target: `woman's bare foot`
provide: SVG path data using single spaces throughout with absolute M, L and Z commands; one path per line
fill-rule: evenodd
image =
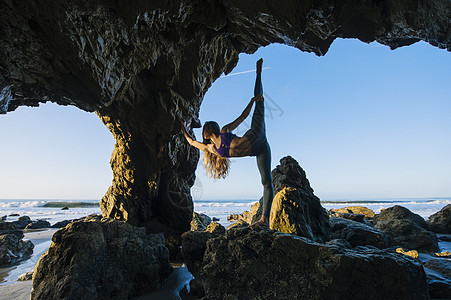
M 261 58 L 257 61 L 256 66 L 257 74 L 261 74 L 262 70 L 263 59 Z
M 260 226 L 269 227 L 269 218 L 266 216 L 262 215 L 262 217 L 256 222 L 249 226 L 253 227 L 256 227 Z

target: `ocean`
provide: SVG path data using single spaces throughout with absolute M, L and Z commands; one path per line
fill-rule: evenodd
M 50 222 L 52 225 L 62 220 L 75 219 L 86 216 L 90 214 L 100 214 L 99 201 L 95 200 L 20 200 L 0 199 L 0 216 L 6 216 L 6 221 L 12 221 L 16 220 L 21 216 L 28 216 L 33 220 L 44 219 Z M 401 198 L 391 199 L 387 198 L 381 199 L 330 199 L 321 201 L 323 206 L 327 209 L 344 207 L 354 205 L 358 205 L 367 207 L 378 213 L 381 209 L 390 207 L 396 205 L 401 205 L 420 215 L 426 219 L 432 214 L 438 211 L 447 204 L 451 204 L 451 197 L 442 197 L 440 198 Z M 194 201 L 194 207 L 196 212 L 203 213 L 211 217 L 219 218 L 222 225 L 226 227 L 232 223 L 226 220 L 230 214 L 238 214 L 250 209 L 251 205 L 255 203 L 255 200 L 232 200 L 200 200 Z M 40 257 L 48 248 L 51 242 L 49 234 L 48 240 L 33 240 L 33 236 L 38 239 L 40 234 L 45 234 L 45 232 L 31 232 L 25 233 L 25 239 L 30 239 L 34 241 L 35 247 L 33 254 L 30 259 L 24 261 L 19 264 L 5 268 L 0 268 L 0 286 L 12 283 L 16 281 L 18 276 L 33 269 Z M 451 243 L 442 244 L 438 243 L 442 251 L 451 250 Z M 70 209 L 62 210 L 63 207 L 67 207 Z M 17 213 L 19 216 L 10 216 Z
M 0 216 L 7 216 L 7 221 L 14 221 L 20 216 L 28 215 L 32 220 L 44 219 L 48 221 L 52 224 L 63 220 L 74 219 L 93 214 L 100 214 L 99 200 L 51 200 L 37 199 L 33 200 L 19 199 L 0 199 Z M 322 206 L 327 209 L 358 205 L 372 209 L 375 213 L 379 213 L 381 209 L 399 205 L 403 206 L 426 219 L 432 214 L 438 211 L 446 205 L 451 203 L 451 197 L 438 197 L 434 198 L 382 198 L 376 199 L 372 198 L 360 199 L 327 199 L 321 200 Z M 199 213 L 203 213 L 209 216 L 218 218 L 220 223 L 225 226 L 231 225 L 226 218 L 231 214 L 239 214 L 249 209 L 257 200 L 236 199 L 232 200 L 194 200 L 194 210 Z M 62 210 L 63 207 L 67 207 L 70 209 Z M 13 214 L 18 214 L 18 216 L 9 216 Z

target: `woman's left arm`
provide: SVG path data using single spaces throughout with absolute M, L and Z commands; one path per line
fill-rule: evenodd
M 237 128 L 248 116 L 252 108 L 253 103 L 258 100 L 259 100 L 264 97 L 262 95 L 258 95 L 258 96 L 253 97 L 248 104 L 239 117 L 232 122 L 224 126 L 221 130 L 222 133 L 226 132 L 230 132 Z

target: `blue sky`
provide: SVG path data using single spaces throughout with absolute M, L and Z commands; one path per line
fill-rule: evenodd
M 451 71 L 451 54 L 422 42 L 394 50 L 376 43 L 368 45 L 356 40 L 336 40 L 323 58 L 283 45 L 272 45 L 260 49 L 253 55 L 241 54 L 239 63 L 231 74 L 239 73 L 254 69 L 256 59 L 264 57 L 263 84 L 266 98 L 267 116 L 267 136 L 272 148 L 272 167 L 276 167 L 281 157 L 292 155 L 305 170 L 316 195 L 323 199 L 338 198 L 409 197 L 451 197 Z M 111 183 L 112 176 L 109 161 L 114 145 L 114 139 L 95 114 L 84 112 L 76 108 L 45 104 L 38 108 L 22 107 L 6 115 L 0 115 L 0 198 L 77 199 L 100 199 Z M 233 159 L 230 175 L 224 180 L 213 180 L 207 177 L 201 163 L 196 173 L 197 199 L 258 199 L 263 191 L 254 157 Z M 239 115 L 252 96 L 255 76 L 252 72 L 220 77 L 206 93 L 200 113 L 201 121 L 215 120 L 223 126 Z M 250 124 L 250 117 L 238 130 L 238 134 L 243 134 Z M 201 130 L 195 130 L 196 137 L 200 138 Z

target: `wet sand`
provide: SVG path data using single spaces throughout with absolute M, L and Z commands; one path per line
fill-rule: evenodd
M 31 280 L 29 281 L 20 281 L 0 286 L 0 300 L 27 300 L 31 298 L 32 281 Z

